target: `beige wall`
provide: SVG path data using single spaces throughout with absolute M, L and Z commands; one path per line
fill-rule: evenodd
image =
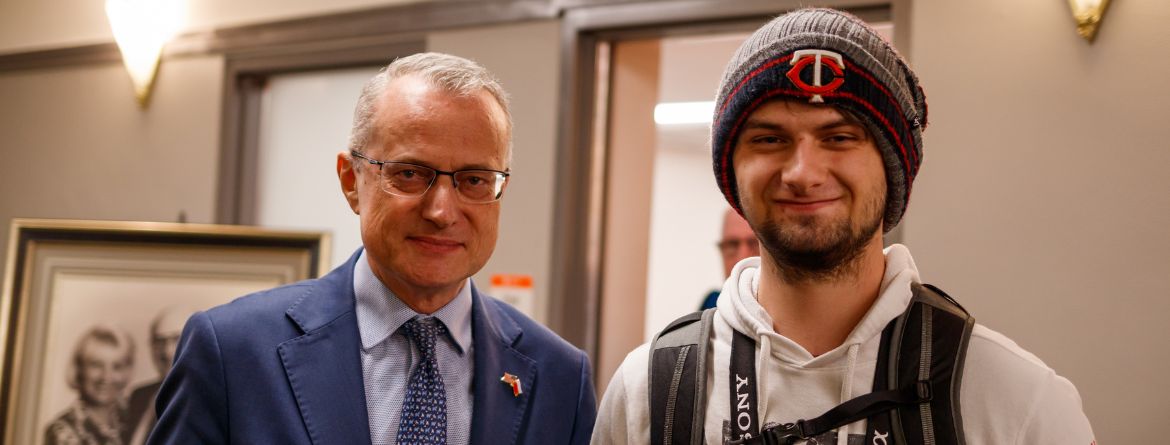
M 499 237 L 493 257 L 475 279 L 481 289 L 487 290 L 491 275 L 496 273 L 527 274 L 533 277 L 535 296 L 533 317 L 543 322 L 546 316 L 550 268 L 556 133 L 556 112 L 558 101 L 559 40 L 560 26 L 555 20 L 510 25 L 431 33 L 427 40 L 427 50 L 445 52 L 470 58 L 480 63 L 496 75 L 509 95 L 514 127 L 513 172 L 502 206 Z
M 1077 385 L 1101 444 L 1162 443 L 1170 390 L 1162 381 L 1170 372 L 1170 350 L 1164 343 L 1170 336 L 1170 194 L 1170 154 L 1165 121 L 1170 114 L 1170 60 L 1165 57 L 1170 46 L 1170 2 L 1114 2 L 1093 45 L 1076 36 L 1066 1 L 914 1 L 912 23 L 913 60 L 928 94 L 931 125 L 926 131 L 925 163 L 915 187 L 904 234 L 925 279 L 953 293 L 982 323 L 1011 337 Z
M 180 212 L 185 212 L 189 222 L 211 222 L 213 218 L 218 150 L 223 61 L 218 56 L 169 60 L 162 66 L 149 109 L 141 111 L 135 101 L 129 78 L 121 64 L 111 64 L 0 73 L 0 154 L 0 230 L 0 251 L 6 252 L 11 217 L 176 221 Z
M 110 42 L 113 38 L 105 13 L 103 0 L 58 0 L 52 1 L 12 0 L 0 2 L 0 54 L 46 48 Z M 184 0 L 187 7 L 186 22 L 183 31 L 209 30 L 223 27 L 265 22 L 397 4 L 420 3 L 432 0 L 252 0 L 246 1 L 224 0 Z

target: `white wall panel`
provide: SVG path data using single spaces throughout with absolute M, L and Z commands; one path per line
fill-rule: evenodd
M 347 149 L 354 107 L 364 83 L 376 74 L 381 66 L 278 75 L 271 77 L 261 97 L 258 167 L 256 174 L 256 224 L 268 227 L 328 231 L 332 233 L 331 265 L 341 265 L 361 244 L 358 217 L 352 212 L 343 196 L 336 172 L 336 154 Z

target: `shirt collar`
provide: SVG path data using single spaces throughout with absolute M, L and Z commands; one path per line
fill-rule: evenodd
M 355 263 L 353 284 L 356 298 L 356 314 L 363 350 L 367 350 L 379 344 L 399 329 L 404 323 L 418 316 L 428 317 L 414 311 L 389 290 L 373 273 L 368 263 L 364 249 Z M 472 340 L 471 316 L 472 302 L 470 279 L 467 279 L 453 300 L 430 316 L 437 318 L 446 328 L 449 333 L 458 353 L 463 354 L 470 348 Z

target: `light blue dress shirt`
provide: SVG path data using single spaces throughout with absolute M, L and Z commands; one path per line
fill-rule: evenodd
M 470 281 L 465 282 L 455 299 L 431 315 L 421 315 L 411 309 L 390 291 L 373 273 L 363 249 L 354 269 L 354 287 L 356 298 L 356 317 L 362 344 L 361 356 L 365 393 L 372 445 L 395 445 L 402 407 L 411 373 L 420 360 L 419 352 L 399 328 L 410 319 L 417 317 L 434 317 L 445 326 L 449 335 L 441 337 L 436 346 L 436 357 L 444 384 L 447 402 L 447 445 L 467 445 L 469 441 L 473 401 L 472 380 L 474 363 L 471 319 L 472 301 Z

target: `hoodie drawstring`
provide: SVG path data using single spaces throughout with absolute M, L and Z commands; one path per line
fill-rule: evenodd
M 768 405 L 768 398 L 764 390 L 769 387 L 768 379 L 769 373 L 764 369 L 764 365 L 771 356 L 771 342 L 766 335 L 757 332 L 760 349 L 756 363 L 757 389 L 761 393 L 757 395 L 758 415 L 761 422 L 766 416 Z
M 859 354 L 860 344 L 854 343 L 848 348 L 848 365 L 842 380 L 842 385 L 839 404 L 846 402 L 852 398 L 852 382 L 855 371 L 857 360 Z M 846 425 L 838 429 L 837 445 L 848 445 L 848 434 L 849 426 Z

